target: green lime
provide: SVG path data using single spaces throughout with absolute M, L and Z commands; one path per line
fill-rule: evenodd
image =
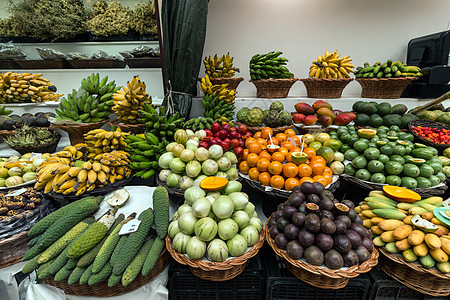
M 381 130 L 385 132 L 383 133 L 385 133 L 390 130 L 389 129 L 387 126 L 380 126 L 378 129 L 379 132 Z
M 356 129 L 354 125 L 347 125 L 347 129 L 350 131 L 355 131 L 356 133 Z
M 404 146 L 400 145 L 396 145 L 393 149 L 393 153 L 396 155 L 400 155 L 402 156 L 406 154 L 406 148 Z
M 353 164 L 347 164 L 344 168 L 344 173 L 351 176 L 354 176 L 356 172 L 356 169 L 351 165 Z
M 380 149 L 381 154 L 385 154 L 385 155 L 389 156 L 393 154 L 393 148 L 387 145 L 383 146 Z
M 346 133 L 348 133 L 348 131 L 347 127 L 343 126 L 341 126 L 337 129 L 336 133 L 337 133 L 339 137 L 343 134 Z
M 380 157 L 379 155 L 378 160 L 382 162 L 384 164 L 386 164 L 390 160 L 388 156 L 384 154 L 380 154 Z
M 360 155 L 352 160 L 352 164 L 355 168 L 360 169 L 365 168 L 367 164 L 367 160 L 364 156 Z
M 387 161 L 389 162 L 385 163 L 385 172 L 390 175 L 397 175 L 403 172 L 403 165 L 400 163 L 396 161 Z
M 432 175 L 427 178 L 430 180 L 431 184 L 431 186 L 435 186 L 439 184 L 440 184 L 441 181 L 440 181 L 439 177 L 435 176 L 436 175 Z
M 392 131 L 396 131 L 396 132 L 400 131 L 400 130 L 399 126 L 395 125 L 393 125 L 389 127 L 389 130 Z
M 381 173 L 376 173 L 372 175 L 370 179 L 371 182 L 379 184 L 384 184 L 386 180 L 385 176 Z
M 365 180 L 366 181 L 370 179 L 371 175 L 369 171 L 365 169 L 361 169 L 357 171 L 355 175 L 356 177 L 357 178 L 361 180 Z
M 368 162 L 367 167 L 368 171 L 373 174 L 375 173 L 379 173 L 383 171 L 384 169 L 384 164 L 378 160 L 372 160 Z
M 405 163 L 405 159 L 402 156 L 398 155 L 392 155 L 390 158 L 391 161 L 395 161 L 401 163 L 399 164 L 403 164 Z
M 434 175 L 439 178 L 441 182 L 445 181 L 446 179 L 446 175 L 441 171 L 436 174 Z
M 429 176 L 433 175 L 434 171 L 434 169 L 429 165 L 425 163 L 419 166 L 420 174 L 420 176 L 428 178 Z
M 417 186 L 417 182 L 414 178 L 410 177 L 402 177 L 401 182 L 401 186 L 402 186 L 409 189 L 415 189 Z
M 386 177 L 386 183 L 390 185 L 396 186 L 400 186 L 401 184 L 401 178 L 399 176 L 395 175 L 390 175 Z
M 352 160 L 360 155 L 358 153 L 357 151 L 353 149 L 350 149 L 344 152 L 344 157 L 348 160 Z
M 380 155 L 380 150 L 374 147 L 371 147 L 364 150 L 364 156 L 369 160 L 371 160 L 378 159 L 378 158 Z
M 368 148 L 368 144 L 365 142 L 360 140 L 356 142 L 355 142 L 353 146 L 354 149 L 360 153 L 362 153 Z
M 407 163 L 403 165 L 403 169 L 402 173 L 404 176 L 411 177 L 418 177 L 420 174 L 420 170 L 418 166 L 410 163 Z
M 417 184 L 417 188 L 430 188 L 431 186 L 431 181 L 428 179 L 424 177 L 420 176 L 416 178 Z
M 340 152 L 345 153 L 347 150 L 352 149 L 348 144 L 343 144 L 341 148 L 340 147 Z

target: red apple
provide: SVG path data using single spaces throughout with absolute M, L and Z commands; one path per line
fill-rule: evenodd
M 222 141 L 223 140 L 218 137 L 216 137 L 212 139 L 210 144 L 213 145 L 220 145 Z
M 241 157 L 243 154 L 243 148 L 241 147 L 237 147 L 234 149 L 234 153 L 237 157 Z
M 209 147 L 209 143 L 207 141 L 201 140 L 203 141 L 199 142 L 199 147 L 202 147 L 208 149 Z
M 218 123 L 216 122 L 212 124 L 211 127 L 212 132 L 216 133 L 220 131 L 221 129 L 221 125 Z
M 220 137 L 219 133 L 220 135 L 219 131 L 217 132 L 215 132 L 213 136 L 216 137 Z
M 222 139 L 224 139 L 228 137 L 228 131 L 223 129 L 219 131 L 219 137 Z
M 231 147 L 234 148 L 239 147 L 240 145 L 240 143 L 238 139 L 235 138 L 231 140 Z
M 222 127 L 221 129 L 224 130 L 229 131 L 231 127 L 230 126 L 228 123 L 225 123 Z
M 239 138 L 239 134 L 241 133 L 239 133 L 235 130 L 236 131 L 231 131 L 229 134 L 229 135 L 231 139 L 235 139 Z
M 244 124 L 240 124 L 242 125 L 239 125 L 238 129 L 237 129 L 239 133 L 244 134 L 247 132 L 247 126 Z
M 227 137 L 228 138 L 223 139 L 223 141 L 226 141 L 231 143 L 231 139 Z
M 229 141 L 225 141 L 225 140 L 221 142 L 220 145 L 225 153 L 227 151 L 230 149 L 230 143 Z
M 242 137 L 245 139 L 251 137 L 253 137 L 253 134 L 249 131 L 247 131 Z
M 213 132 L 209 129 L 205 129 L 204 131 L 205 131 L 207 136 L 212 137 L 213 136 Z
M 245 142 L 241 137 L 239 140 L 239 145 L 240 147 L 244 147 L 245 143 Z
M 238 132 L 237 138 L 240 139 L 243 137 L 243 134 L 239 133 Z
M 306 116 L 303 114 L 299 113 L 295 113 L 292 117 L 293 122 L 296 123 L 301 124 L 305 118 Z

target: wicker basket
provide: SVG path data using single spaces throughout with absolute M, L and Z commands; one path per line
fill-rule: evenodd
M 5 239 L 0 239 L 0 268 L 8 267 L 9 266 L 18 263 L 22 257 L 30 248 L 27 244 L 30 239 L 28 235 L 28 230 L 9 237 Z
M 344 269 L 335 270 L 324 267 L 312 265 L 301 260 L 292 259 L 285 251 L 278 248 L 269 233 L 268 222 L 270 218 L 269 216 L 265 228 L 267 242 L 272 248 L 276 254 L 282 258 L 286 266 L 293 275 L 299 279 L 315 287 L 326 289 L 340 289 L 346 286 L 350 278 L 354 278 L 358 276 L 362 273 L 368 273 L 373 267 L 377 265 L 379 253 L 375 248 L 372 252 L 370 259 L 361 264 Z
M 357 78 L 356 81 L 359 82 L 362 87 L 361 97 L 366 98 L 379 98 L 392 99 L 399 98 L 406 87 L 412 82 L 418 78 L 415 77 L 401 77 L 397 78 L 367 78 L 365 79 Z
M 112 126 L 116 126 L 120 128 L 122 132 L 128 132 L 132 134 L 139 134 L 144 133 L 146 128 L 146 124 L 128 124 L 120 123 L 120 121 L 116 119 L 116 120 L 109 121 L 108 125 L 109 124 L 112 128 Z
M 289 78 L 285 79 L 268 79 L 254 80 L 250 80 L 255 86 L 257 90 L 257 98 L 285 98 L 288 96 L 290 89 L 295 82 L 299 80 L 298 78 Z
M 161 61 L 160 57 L 144 57 L 140 58 L 125 58 L 125 62 L 128 66 L 130 68 L 161 68 Z
M 287 126 L 275 127 L 277 128 L 272 128 L 273 134 L 274 135 L 276 135 L 278 133 L 284 133 L 285 130 L 290 129 L 294 127 L 294 125 L 285 125 Z M 247 127 L 247 131 L 249 131 L 253 134 L 257 132 L 262 130 L 265 127 L 263 126 L 250 126 L 246 125 Z M 242 124 L 242 123 L 235 121 L 233 122 L 236 126 L 237 127 Z
M 344 89 L 353 79 L 351 78 L 330 78 L 332 79 L 326 78 L 308 78 L 304 79 L 300 79 L 304 84 L 307 90 L 307 96 L 310 98 L 341 98 L 342 93 Z
M 155 176 L 156 178 L 156 180 L 157 186 L 161 186 L 165 188 L 171 196 L 172 195 L 173 195 L 177 197 L 181 197 L 184 198 L 184 190 L 175 188 L 171 188 L 167 186 L 165 182 L 161 181 L 159 178 L 159 176 Z
M 75 60 L 70 60 L 68 61 L 73 68 L 78 69 L 103 68 L 125 68 L 126 64 L 126 62 L 122 60 L 106 59 L 77 59 Z
M 94 123 L 78 124 L 54 124 L 55 127 L 65 131 L 68 133 L 71 145 L 73 145 L 84 142 L 84 134 L 90 131 L 91 130 L 100 128 L 109 121 L 108 120 L 107 118 L 106 120 Z
M 164 249 L 152 270 L 145 278 L 140 273 L 132 283 L 125 287 L 119 283 L 112 287 L 108 287 L 108 280 L 103 281 L 100 283 L 92 286 L 75 284 L 70 285 L 67 283 L 67 279 L 57 282 L 52 279 L 54 278 L 47 278 L 43 281 L 47 284 L 63 290 L 65 294 L 70 295 L 100 297 L 111 297 L 120 295 L 131 292 L 147 284 L 161 273 L 167 266 L 170 260 L 170 256 L 166 249 Z
M 433 296 L 446 296 L 450 295 L 450 273 L 445 274 L 433 268 L 426 268 L 419 264 L 406 262 L 401 256 L 390 253 L 382 247 L 379 250 L 381 254 L 379 260 L 380 260 L 379 267 L 387 274 L 404 285 L 421 293 Z
M 343 173 L 340 177 L 351 184 L 370 191 L 375 190 L 382 190 L 383 188 L 386 184 L 380 184 L 364 181 L 361 180 L 353 176 L 348 175 Z M 437 187 L 423 189 L 417 188 L 412 190 L 418 193 L 422 198 L 427 197 L 435 196 L 444 194 L 448 187 L 446 184 L 443 184 Z
M 23 59 L 25 60 L 16 60 L 17 63 L 21 68 L 26 69 L 70 69 L 71 67 L 67 60 L 59 59 L 45 59 L 29 60 Z
M 326 128 L 321 125 L 314 125 L 308 126 L 301 124 L 294 124 L 295 127 L 299 134 L 302 135 L 309 133 L 314 134 L 323 132 L 328 133 L 328 132 L 337 131 L 338 127 L 339 126 L 333 125 L 326 127 Z
M 166 246 L 169 252 L 174 259 L 181 264 L 189 266 L 192 273 L 196 276 L 204 280 L 217 281 L 226 281 L 234 278 L 243 272 L 247 264 L 247 260 L 256 255 L 263 244 L 265 235 L 262 229 L 257 243 L 251 247 L 251 249 L 241 256 L 228 259 L 223 262 L 214 262 L 199 260 L 192 260 L 186 256 L 176 251 L 172 246 L 172 240 L 167 234 L 166 239 Z
M 445 129 L 450 130 L 450 125 L 448 124 L 425 120 L 413 120 L 408 123 L 409 130 L 414 136 L 415 138 L 419 140 L 423 143 L 433 147 L 440 151 L 442 151 L 449 147 L 450 147 L 450 144 L 437 144 L 430 141 L 418 135 L 413 129 L 413 127 L 421 126 L 426 127 L 428 127 L 440 129 Z
M 217 85 L 228 84 L 227 88 L 230 89 L 236 90 L 241 81 L 245 80 L 243 79 L 245 78 L 239 77 L 235 78 L 210 78 L 210 80 L 213 85 Z
M 24 154 L 33 152 L 34 153 L 53 153 L 55 152 L 59 142 L 62 136 L 58 133 L 56 133 L 56 138 L 52 143 L 44 145 L 40 145 L 33 147 L 26 148 L 16 147 L 10 147 L 10 148 L 15 150 L 15 151 L 19 152 L 20 155 L 24 155 Z

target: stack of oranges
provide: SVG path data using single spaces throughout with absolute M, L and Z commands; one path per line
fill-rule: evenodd
M 301 151 L 301 143 L 300 138 L 296 136 L 295 131 L 291 129 L 287 129 L 284 133 L 279 133 L 274 136 L 271 127 L 265 127 L 260 131 L 256 132 L 253 137 L 246 139 L 244 152 L 239 165 L 240 172 L 249 176 L 251 180 L 259 181 L 262 185 L 280 189 L 292 190 L 296 186 L 301 184 L 306 181 L 311 182 L 319 182 L 326 186 L 332 182 L 332 170 L 327 166 L 324 158 L 316 155 L 316 151 L 310 147 L 303 148 L 303 152 L 308 156 L 306 162 L 298 164 L 293 163 L 292 153 Z

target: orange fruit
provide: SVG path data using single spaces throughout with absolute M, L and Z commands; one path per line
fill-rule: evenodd
M 287 178 L 285 181 L 285 189 L 289 191 L 293 190 L 294 187 L 299 185 L 299 179 L 296 177 L 292 177 L 294 178 Z
M 263 150 L 259 155 L 260 160 L 261 158 L 265 158 L 269 160 L 270 162 L 272 159 L 272 158 L 271 154 L 266 151 L 268 150 Z
M 284 132 L 284 134 L 288 137 L 292 137 L 296 136 L 296 134 L 294 130 L 292 129 L 286 129 Z
M 326 167 L 325 168 L 323 172 L 324 174 L 328 174 L 332 176 L 333 174 L 332 170 L 330 169 L 332 168 Z
M 243 152 L 242 159 L 245 160 L 246 160 L 249 153 L 249 149 L 244 149 Z
M 293 139 L 293 143 L 292 141 L 293 145 L 295 143 L 296 146 L 301 147 L 301 143 L 302 144 L 299 137 L 298 136 L 294 136 L 290 138 Z
M 249 171 L 250 168 L 247 161 L 243 160 L 239 165 L 239 169 L 242 173 L 247 175 Z
M 258 179 L 261 184 L 265 186 L 269 186 L 270 185 L 270 181 L 271 177 L 270 173 L 266 172 L 261 172 L 259 175 Z
M 254 142 L 256 142 L 256 139 L 252 137 L 249 138 L 248 137 L 245 141 L 245 144 L 244 144 L 246 148 L 249 148 L 249 145 Z
M 257 165 L 256 165 L 258 170 L 262 172 L 267 171 L 270 164 L 270 162 L 269 160 L 265 158 L 261 158 L 257 163 Z
M 280 152 L 285 156 L 289 151 L 288 149 L 282 146 L 278 148 L 278 152 Z
M 286 141 L 282 142 L 282 147 L 286 148 L 287 149 L 289 150 L 287 151 L 292 151 L 293 147 L 294 147 L 292 143 L 289 141 Z
M 259 154 L 262 152 L 262 148 L 261 144 L 257 143 L 259 142 L 253 142 L 255 143 L 251 143 L 248 148 L 250 152 L 250 153 Z
M 309 147 L 305 147 L 307 148 L 304 148 L 303 152 L 307 154 L 309 159 L 310 159 L 315 156 L 316 156 L 316 152 L 313 148 Z
M 275 175 L 270 178 L 270 186 L 274 187 L 275 188 L 282 189 L 284 186 L 284 178 L 282 176 L 278 175 Z
M 277 175 L 282 173 L 283 168 L 283 164 L 281 162 L 277 161 L 272 161 L 269 165 L 268 170 L 270 174 Z
M 249 174 L 248 174 L 251 180 L 253 180 L 257 181 L 260 174 L 260 171 L 256 168 L 254 167 L 249 170 Z
M 312 174 L 315 175 L 322 175 L 325 169 L 326 165 L 320 162 L 312 162 L 311 161 L 310 166 L 312 170 Z
M 300 152 L 301 150 L 301 148 L 297 146 L 293 147 L 290 151 L 291 152 Z
M 292 162 L 292 152 L 290 152 L 286 154 L 285 158 L 287 162 Z
M 314 182 L 314 180 L 310 177 L 304 177 L 299 180 L 299 185 L 300 185 L 304 182 Z
M 267 142 L 266 140 L 262 138 L 258 138 L 257 140 L 257 144 L 258 142 L 262 147 L 262 149 L 266 149 L 267 147 Z
M 276 138 L 272 137 L 272 139 L 268 139 L 268 144 L 279 145 L 279 142 Z
M 331 184 L 333 180 L 332 175 L 327 172 L 327 173 L 325 172 L 321 175 L 326 179 L 327 183 L 327 184 Z
M 256 166 L 258 161 L 259 161 L 259 159 L 258 155 L 254 153 L 250 153 L 249 155 L 248 153 L 247 160 L 248 164 L 250 167 L 254 167 Z
M 323 184 L 325 187 L 328 184 L 326 179 L 324 177 L 320 175 L 317 175 L 313 177 L 313 180 L 317 182 L 319 182 Z
M 253 138 L 257 139 L 261 138 L 261 132 L 260 131 L 256 132 L 253 136 Z
M 295 177 L 298 173 L 298 166 L 293 163 L 289 163 L 288 161 L 283 167 L 283 175 L 286 177 L 290 178 Z
M 325 159 L 323 157 L 319 156 L 315 156 L 311 158 L 310 161 L 311 163 L 316 162 L 320 162 L 324 164 L 325 166 L 326 162 Z
M 264 127 L 261 131 L 261 136 L 262 138 L 269 139 L 269 133 L 271 137 L 274 137 L 272 128 L 268 127 Z
M 279 133 L 275 135 L 275 138 L 281 143 L 287 140 L 287 136 L 283 133 Z
M 284 162 L 285 159 L 285 155 L 282 153 L 277 151 L 272 154 L 272 159 L 273 161 Z
M 300 164 L 298 167 L 298 176 L 302 178 L 304 177 L 308 177 L 312 175 L 312 169 L 308 164 L 304 163 L 305 164 Z

